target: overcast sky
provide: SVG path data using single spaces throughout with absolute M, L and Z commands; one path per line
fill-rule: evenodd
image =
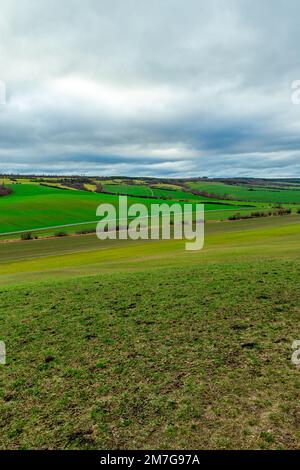
M 206 0 L 1 0 L 0 25 L 0 79 L 6 83 L 6 105 L 0 105 L 0 172 L 67 173 L 109 175 L 180 176 L 229 176 L 300 177 L 300 106 L 291 103 L 292 81 L 300 79 L 299 28 L 300 4 L 298 0 Z

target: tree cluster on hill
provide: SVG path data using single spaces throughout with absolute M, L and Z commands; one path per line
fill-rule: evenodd
M 11 188 L 4 186 L 4 184 L 0 184 L 0 196 L 6 196 L 12 193 L 13 192 Z
M 259 211 L 251 212 L 251 214 L 242 214 L 239 212 L 228 217 L 228 220 L 239 220 L 255 218 L 262 217 L 279 216 L 290 215 L 292 211 L 290 208 L 278 208 L 272 211 L 271 210 L 266 212 L 262 211 Z

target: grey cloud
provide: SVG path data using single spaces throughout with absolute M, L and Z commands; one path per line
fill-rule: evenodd
M 2 79 L 7 83 L 7 106 L 0 108 L 0 171 L 57 173 L 117 174 L 163 176 L 300 176 L 300 107 L 290 104 L 291 82 L 300 78 L 298 47 L 300 35 L 298 24 L 298 2 L 278 0 L 261 2 L 246 0 L 210 1 L 182 0 L 89 0 L 82 2 L 75 0 L 22 0 L 1 0 L 0 53 Z

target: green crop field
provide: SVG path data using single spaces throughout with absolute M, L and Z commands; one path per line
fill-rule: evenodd
M 127 271 L 145 269 L 145 267 L 177 266 L 188 265 L 192 263 L 223 262 L 242 259 L 268 258 L 270 254 L 274 257 L 290 256 L 295 257 L 300 244 L 300 216 L 296 215 L 288 217 L 277 217 L 220 223 L 210 223 L 205 226 L 205 247 L 202 251 L 189 252 L 184 249 L 184 241 L 180 240 L 161 241 L 143 240 L 109 240 L 101 241 L 93 234 L 89 235 L 35 240 L 24 242 L 7 242 L 0 244 L 0 283 L 10 284 L 27 282 L 33 280 L 53 278 L 53 279 L 85 275 L 102 272 L 118 272 L 123 269 Z
M 161 198 L 175 199 L 196 200 L 207 200 L 207 198 L 203 198 L 196 196 L 191 193 L 182 191 L 181 189 L 172 188 L 172 185 L 168 190 L 164 187 L 151 187 L 143 185 L 137 185 L 115 184 L 103 184 L 103 190 L 109 192 L 116 194 L 123 194 L 135 196 L 147 196 Z
M 283 203 L 287 204 L 294 203 L 300 204 L 300 188 L 287 189 L 262 187 L 243 185 L 232 185 L 215 182 L 192 182 L 187 185 L 192 189 L 196 189 L 202 191 L 206 191 L 211 193 L 229 197 L 235 200 L 255 202 L 274 203 Z
M 103 190 L 109 192 L 116 194 L 124 194 L 136 196 L 153 196 L 153 191 L 147 186 L 141 185 L 137 185 L 115 184 L 103 184 Z
M 203 250 L 191 252 L 185 250 L 184 240 L 98 240 L 95 234 L 73 235 L 82 226 L 66 227 L 69 236 L 44 238 L 54 233 L 51 228 L 38 233 L 39 239 L 23 241 L 4 236 L 0 245 L 0 340 L 5 341 L 7 364 L 0 366 L 0 449 L 298 449 L 300 444 L 299 419 L 300 369 L 291 363 L 292 342 L 298 339 L 300 254 L 300 216 L 295 210 L 289 215 L 228 221 L 229 214 L 239 211 L 245 213 L 270 208 L 276 201 L 247 204 L 239 203 L 237 199 L 220 205 L 212 199 L 204 200 L 206 210 L 205 243 Z M 0 198 L 0 233 L 95 220 L 96 208 L 100 202 L 117 203 L 118 195 L 45 187 L 29 179 L 12 185 L 13 193 Z M 137 194 L 129 198 L 129 203 L 175 202 L 181 199 L 180 189 L 169 190 L 153 189 L 179 195 L 169 200 L 139 198 Z M 109 186 L 123 186 L 125 182 L 113 180 Z M 195 201 L 204 199 L 193 195 Z
M 29 183 L 21 184 L 9 185 L 13 190 L 12 194 L 4 197 L 0 197 L 0 209 L 1 215 L 0 234 L 8 232 L 27 230 L 72 224 L 79 224 L 85 222 L 91 222 L 97 220 L 96 214 L 96 210 L 99 204 L 104 203 L 110 203 L 117 206 L 118 196 L 114 195 L 74 190 L 60 189 Z M 224 204 L 225 205 L 213 204 L 209 199 L 193 197 L 192 202 L 206 202 L 205 207 L 206 212 L 213 211 L 211 218 L 214 218 L 214 212 L 219 211 L 226 214 L 228 210 L 236 211 L 244 208 L 240 205 Z M 128 201 L 129 205 L 142 202 L 149 208 L 154 199 L 141 199 L 137 197 L 129 197 Z M 166 203 L 171 204 L 177 201 L 182 205 L 180 200 L 173 199 L 170 201 L 165 201 L 161 199 L 156 199 L 155 203 Z M 67 229 L 70 231 L 81 228 L 77 225 L 76 227 Z

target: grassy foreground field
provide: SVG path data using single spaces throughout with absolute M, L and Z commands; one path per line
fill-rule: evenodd
M 294 215 L 287 217 L 276 217 L 261 219 L 254 219 L 222 223 L 210 223 L 205 226 L 205 246 L 203 250 L 192 252 L 185 251 L 184 246 L 185 242 L 181 240 L 159 241 L 144 240 L 132 241 L 109 240 L 99 241 L 95 235 L 78 236 L 58 238 L 34 240 L 26 242 L 8 242 L 0 244 L 0 284 L 19 284 L 44 280 L 82 276 L 98 273 L 109 273 L 132 270 L 140 270 L 158 267 L 181 266 L 202 263 L 241 261 L 241 259 L 274 258 L 290 257 L 292 260 L 300 254 L 300 215 Z
M 102 246 L 93 236 L 23 242 L 11 242 L 1 245 L 0 331 L 7 348 L 7 365 L 0 368 L 1 393 L 0 406 L 0 448 L 128 449 L 135 448 L 179 449 L 202 448 L 300 448 L 299 369 L 291 364 L 292 342 L 298 338 L 300 254 L 300 217 L 295 215 L 291 217 L 208 224 L 205 250 L 195 253 L 184 252 L 183 242 L 127 242 L 123 245 Z

